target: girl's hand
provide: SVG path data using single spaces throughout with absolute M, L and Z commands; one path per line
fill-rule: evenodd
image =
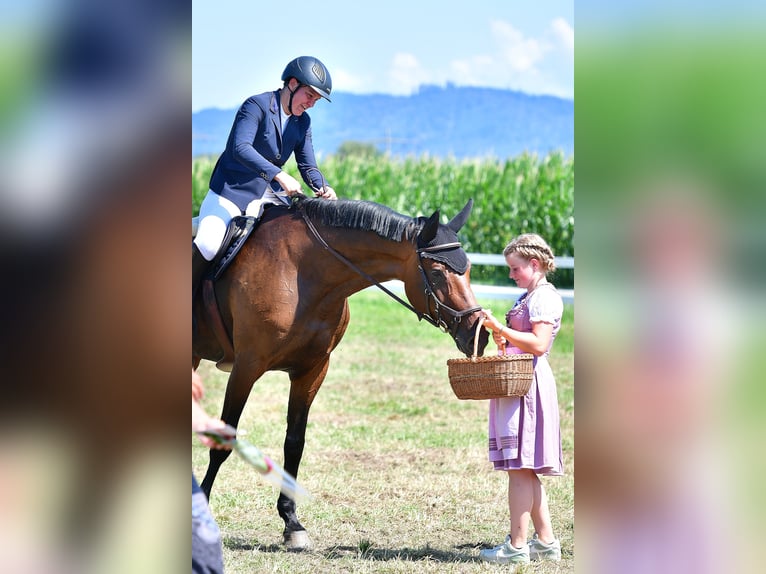
M 482 310 L 484 317 L 484 326 L 488 329 L 494 333 L 500 331 L 504 326 L 492 315 L 491 311 L 487 309 Z
M 492 332 L 493 340 L 498 347 L 504 348 L 507 340 L 500 334 L 504 326 L 492 314 L 490 310 L 483 309 L 484 317 L 484 326 Z

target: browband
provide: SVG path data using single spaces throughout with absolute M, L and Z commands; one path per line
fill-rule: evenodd
M 458 247 L 462 246 L 460 242 L 455 242 L 451 243 L 447 243 L 429 247 L 419 248 L 418 253 L 430 252 L 434 252 Z

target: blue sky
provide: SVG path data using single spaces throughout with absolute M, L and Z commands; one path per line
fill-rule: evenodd
M 313 55 L 321 59 L 331 72 L 334 92 L 410 94 L 423 84 L 493 87 L 574 98 L 574 0 L 555 0 L 533 3 L 508 0 L 477 0 L 473 2 L 446 2 L 391 0 L 378 3 L 353 3 L 348 0 L 292 1 L 268 4 L 254 0 L 193 0 L 192 109 L 236 107 L 250 95 L 278 88 L 284 64 L 297 55 Z

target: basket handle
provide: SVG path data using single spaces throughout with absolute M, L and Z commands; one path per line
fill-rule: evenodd
M 479 319 L 476 331 L 474 341 L 473 358 L 476 358 L 478 355 L 478 342 L 480 333 L 484 323 L 485 318 L 483 316 Z

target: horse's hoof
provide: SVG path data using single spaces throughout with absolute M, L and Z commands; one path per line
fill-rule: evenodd
M 287 550 L 292 551 L 301 551 L 310 549 L 312 545 L 309 536 L 305 530 L 300 530 L 284 534 L 284 542 Z

